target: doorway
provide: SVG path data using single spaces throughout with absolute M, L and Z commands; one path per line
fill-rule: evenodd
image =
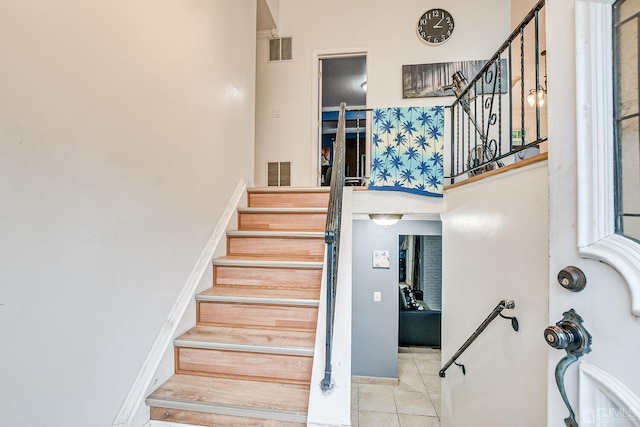
M 320 114 L 319 157 L 320 161 L 319 184 L 325 186 L 330 184 L 329 177 L 333 161 L 333 145 L 336 139 L 339 106 L 343 102 L 347 104 L 346 125 L 346 142 L 345 174 L 347 181 L 360 182 L 365 175 L 366 163 L 366 113 L 367 77 L 367 56 L 362 54 L 325 57 L 319 57 L 319 108 Z
M 442 235 L 399 235 L 398 274 L 399 297 L 400 301 L 398 332 L 400 346 L 423 346 L 439 348 L 441 344 L 442 277 Z

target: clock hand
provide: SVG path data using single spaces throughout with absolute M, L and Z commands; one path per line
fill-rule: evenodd
M 444 27 L 440 24 L 443 22 L 444 18 L 441 18 L 439 22 L 435 25 L 433 27 L 434 29 L 438 28 L 439 29 Z

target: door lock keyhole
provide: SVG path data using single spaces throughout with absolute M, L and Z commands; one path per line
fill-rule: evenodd
M 580 347 L 583 343 L 585 336 L 584 332 L 577 328 L 572 324 L 563 324 L 562 326 L 556 325 L 547 327 L 545 330 L 545 339 L 548 345 L 556 349 L 563 350 L 567 350 L 567 352 L 572 352 L 579 351 Z
M 558 283 L 564 288 L 573 292 L 578 292 L 582 291 L 585 287 L 587 282 L 586 277 L 584 273 L 580 268 L 573 266 L 567 266 L 560 271 L 557 276 Z

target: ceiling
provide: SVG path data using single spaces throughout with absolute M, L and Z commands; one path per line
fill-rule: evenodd
M 259 0 L 257 3 L 257 12 L 256 31 L 270 31 L 273 29 L 277 28 L 277 26 L 269 8 L 265 0 Z

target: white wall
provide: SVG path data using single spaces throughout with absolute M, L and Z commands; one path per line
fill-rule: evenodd
M 402 100 L 402 88 L 401 73 L 402 65 L 488 58 L 494 53 L 510 32 L 510 5 L 501 0 L 474 2 L 456 0 L 431 5 L 419 0 L 406 0 L 402 2 L 359 0 L 348 1 L 330 0 L 319 2 L 292 0 L 279 0 L 279 36 L 293 36 L 293 62 L 267 63 L 267 39 L 259 39 L 257 49 L 256 136 L 256 153 L 255 176 L 257 185 L 265 185 L 265 169 L 267 161 L 292 161 L 292 186 L 316 185 L 317 181 L 317 109 L 317 82 L 313 72 L 316 65 L 317 55 L 335 52 L 369 52 L 368 63 L 369 70 L 367 100 L 368 107 L 451 104 L 452 99 L 442 98 L 427 100 Z M 445 7 L 455 17 L 455 34 L 444 45 L 433 47 L 421 42 L 416 33 L 417 20 L 429 7 Z M 272 110 L 279 110 L 280 118 L 272 118 Z
M 255 60 L 255 3 L 226 0 L 55 1 L 41 2 L 2 2 L 0 9 L 0 209 L 0 339 L 3 343 L 0 396 L 0 424 L 16 426 L 110 426 L 173 304 L 240 179 L 252 181 L 253 163 Z
M 419 195 L 400 192 L 371 190 L 373 191 L 354 191 L 354 205 L 353 210 L 355 219 L 368 219 L 368 213 L 400 213 L 404 215 L 403 219 L 416 219 L 439 220 L 439 214 L 446 211 L 446 197 L 428 197 Z
M 544 162 L 446 191 L 447 212 L 442 215 L 443 231 L 443 280 L 442 357 L 443 365 L 459 348 L 502 299 L 514 299 L 516 306 L 514 310 L 505 310 L 504 315 L 516 315 L 520 324 L 520 332 L 513 332 L 509 321 L 497 317 L 457 361 L 466 366 L 466 376 L 453 364 L 442 381 L 442 425 L 447 427 L 488 426 L 503 427 L 512 426 L 516 419 L 519 426 L 534 427 L 545 425 L 547 376 L 546 365 L 547 348 L 541 334 L 547 323 L 548 286 L 548 209 L 547 168 Z
M 343 248 L 339 253 L 337 276 L 337 286 L 335 298 L 331 367 L 332 371 L 331 380 L 333 387 L 328 393 L 324 393 L 320 386 L 325 374 L 327 297 L 321 298 L 318 310 L 314 357 L 307 420 L 307 427 L 349 426 L 351 411 L 351 397 L 352 365 L 351 361 L 352 335 L 352 254 L 350 250 L 343 250 L 352 248 L 352 226 L 351 222 L 352 210 L 352 189 L 347 187 L 343 193 L 340 239 L 340 244 Z M 321 295 L 326 295 L 327 289 L 327 263 L 324 264 L 322 276 Z

